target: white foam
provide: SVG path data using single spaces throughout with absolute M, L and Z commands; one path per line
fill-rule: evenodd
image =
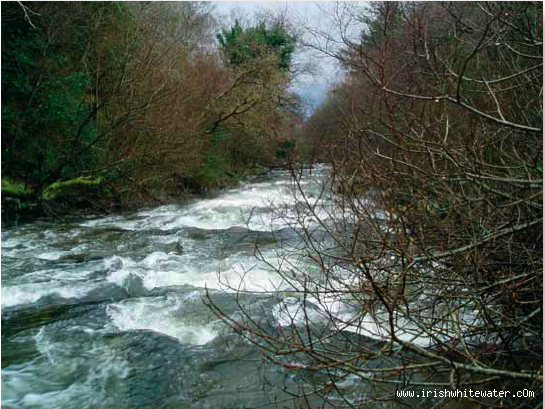
M 6 306 L 23 305 L 21 304 L 33 303 L 48 295 L 57 295 L 62 298 L 79 298 L 87 294 L 94 286 L 87 284 L 75 284 L 68 285 L 54 281 L 53 282 L 39 283 L 19 284 L 15 286 L 11 286 L 3 285 L 1 289 L 1 305 Z
M 278 324 L 281 326 L 302 326 L 308 324 L 317 324 L 323 321 L 323 316 L 316 311 L 308 308 L 305 308 L 302 302 L 296 298 L 289 296 L 273 307 L 272 312 L 273 316 L 277 319 Z
M 184 315 L 182 301 L 190 302 L 196 298 L 192 292 L 189 297 L 181 298 L 175 297 L 170 295 L 166 297 L 144 298 L 127 300 L 123 302 L 108 305 L 106 312 L 114 324 L 118 329 L 123 331 L 136 330 L 150 330 L 168 335 L 179 340 L 183 343 L 197 345 L 204 345 L 217 337 L 218 333 L 215 329 L 213 324 L 208 324 L 186 323 L 180 317 Z
M 116 398 L 108 387 L 108 380 L 112 378 L 119 379 L 126 379 L 130 372 L 130 366 L 124 357 L 115 350 L 102 343 L 100 338 L 88 337 L 82 345 L 71 342 L 70 332 L 82 330 L 86 332 L 94 332 L 90 327 L 65 327 L 68 334 L 61 337 L 54 336 L 55 331 L 43 326 L 34 338 L 37 348 L 43 354 L 25 366 L 17 365 L 2 370 L 2 406 L 11 407 L 58 408 L 67 408 L 76 407 L 86 409 L 101 407 L 112 407 L 117 405 Z
M 67 255 L 72 253 L 65 251 L 52 251 L 45 253 L 39 254 L 35 257 L 46 260 L 57 260 L 62 256 Z
M 97 227 L 102 226 L 109 226 L 132 230 L 140 230 L 146 228 L 155 228 L 167 230 L 185 227 L 194 227 L 204 229 L 227 229 L 234 226 L 248 226 L 251 230 L 264 231 L 286 227 L 293 223 L 293 219 L 289 221 L 290 215 L 286 219 L 277 217 L 272 210 L 273 206 L 278 208 L 293 206 L 303 198 L 295 184 L 289 179 L 247 184 L 222 194 L 215 198 L 209 199 L 202 199 L 188 206 L 170 205 L 163 206 L 139 212 L 133 220 L 124 218 L 120 216 L 113 216 L 92 220 L 82 223 L 83 226 Z M 310 198 L 310 192 L 320 184 L 315 181 L 303 180 L 301 186 L 311 204 L 316 202 L 318 198 Z M 327 213 L 321 209 L 317 209 L 321 216 L 327 217 Z M 253 213 L 259 215 L 249 220 L 249 215 Z M 258 211 L 264 209 L 264 214 Z
M 385 311 L 375 311 L 372 315 L 368 313 L 362 316 L 360 307 L 356 308 L 340 296 L 333 294 L 318 294 L 306 293 L 308 303 L 306 309 L 299 298 L 291 297 L 286 298 L 272 308 L 273 315 L 276 319 L 279 326 L 300 326 L 327 322 L 338 330 L 350 332 L 378 340 L 389 341 L 391 338 L 389 316 Z M 477 310 L 472 310 L 469 305 L 460 312 L 457 324 L 449 322 L 449 316 L 440 321 L 436 316 L 434 322 L 443 322 L 441 328 L 437 328 L 437 324 L 427 326 L 425 322 L 432 319 L 424 317 L 405 317 L 401 311 L 396 311 L 394 319 L 394 329 L 396 337 L 401 340 L 422 347 L 431 347 L 436 343 L 435 338 L 445 342 L 450 342 L 454 339 L 458 339 L 458 330 L 465 333 L 481 326 L 482 321 Z M 468 342 L 476 339 L 474 335 L 469 335 L 464 339 Z M 436 313 L 441 308 L 436 306 Z
M 137 265 L 134 261 L 129 258 L 126 258 L 117 256 L 113 256 L 105 260 L 105 265 L 109 272 L 105 279 L 109 282 L 117 285 L 120 287 L 124 287 L 128 279 L 132 276 L 136 276 L 141 278 L 144 275 L 138 270 Z
M 264 292 L 274 291 L 283 286 L 283 281 L 274 267 L 279 263 L 276 253 L 270 252 L 265 254 L 265 261 L 259 261 L 251 254 L 234 254 L 223 259 L 207 258 L 206 254 L 194 253 L 180 256 L 171 254 L 159 253 L 151 253 L 142 263 L 146 267 L 143 273 L 143 284 L 148 289 L 161 287 L 189 285 L 195 287 L 223 290 L 231 292 L 239 290 L 243 291 Z
M 183 210 L 181 214 L 171 222 L 166 224 L 161 228 L 168 229 L 186 227 L 195 227 L 203 229 L 225 229 L 236 226 L 246 225 L 249 221 L 251 230 L 270 230 L 271 226 L 278 226 L 278 220 L 267 219 L 265 224 L 248 219 L 254 209 L 269 209 L 275 206 L 293 205 L 295 201 L 294 195 L 287 189 L 283 189 L 289 182 L 279 181 L 281 182 L 266 183 L 255 185 L 250 185 L 230 192 L 213 199 L 202 200 Z

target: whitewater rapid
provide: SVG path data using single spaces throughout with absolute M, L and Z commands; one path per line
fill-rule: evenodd
M 2 230 L 2 408 L 96 408 L 219 407 L 233 402 L 262 403 L 265 398 L 259 390 L 261 379 L 254 361 L 235 362 L 225 345 L 232 333 L 201 302 L 207 290 L 228 313 L 237 315 L 238 307 L 228 295 L 242 291 L 243 303 L 272 311 L 280 325 L 282 319 L 277 300 L 269 297 L 272 292 L 294 290 L 276 271 L 281 262 L 302 268 L 308 262 L 299 254 L 279 255 L 278 242 L 297 244 L 299 239 L 295 224 L 305 227 L 318 226 L 313 219 L 293 210 L 305 200 L 316 200 L 329 170 L 318 166 L 312 179 L 307 173 L 300 186 L 295 186 L 289 172 L 273 172 L 264 179 L 187 203 L 165 205 L 128 214 L 94 217 L 63 222 L 43 220 Z M 241 354 L 250 357 L 259 352 L 241 343 Z M 312 209 L 327 218 L 328 204 L 321 204 Z M 232 377 L 246 366 L 246 377 Z M 260 245 L 260 257 L 256 259 L 256 245 Z

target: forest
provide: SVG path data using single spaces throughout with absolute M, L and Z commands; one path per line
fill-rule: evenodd
M 2 162 L 3 221 L 16 216 L 9 212 L 56 216 L 84 209 L 103 211 L 165 201 L 169 198 L 229 185 L 263 169 L 286 155 L 281 144 L 289 146 L 294 123 L 301 120 L 297 96 L 289 91 L 295 40 L 286 21 L 265 16 L 244 27 L 237 22 L 230 28 L 222 28 L 213 13 L 213 3 L 199 2 L 161 3 L 155 2 L 7 2 L 2 8 Z
M 296 204 L 260 209 L 286 222 L 265 239 L 246 225 L 249 236 L 258 238 L 249 252 L 279 278 L 274 289 L 249 290 L 253 265 L 221 293 L 207 281 L 200 288 L 205 306 L 237 337 L 232 348 L 261 363 L 262 389 L 278 390 L 269 407 L 317 408 L 484 407 L 541 408 L 543 394 L 543 2 L 369 2 L 324 2 L 316 6 L 328 24 L 313 26 L 283 13 L 265 13 L 224 26 L 209 2 L 2 2 L 2 223 L 47 216 L 62 220 L 65 215 L 109 213 L 155 205 L 229 186 L 279 167 L 290 172 Z M 297 52 L 308 52 L 336 62 L 338 69 L 323 103 L 307 113 L 303 97 L 292 90 L 295 79 L 313 68 L 298 63 Z M 533 394 L 460 398 L 411 399 L 399 392 L 448 390 L 526 390 Z M 328 169 L 320 190 L 308 193 L 308 177 Z M 198 241 L 221 228 L 201 225 L 187 237 Z M 234 224 L 224 228 L 223 236 L 235 236 L 245 229 Z M 249 345 L 257 349 L 259 358 L 246 351 Z

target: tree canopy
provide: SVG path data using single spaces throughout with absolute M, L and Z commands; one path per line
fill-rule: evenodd
M 274 23 L 269 26 L 264 22 L 260 22 L 254 26 L 243 28 L 237 19 L 234 25 L 228 30 L 224 30 L 216 36 L 226 61 L 232 66 L 241 66 L 246 65 L 256 60 L 265 58 L 272 55 L 278 59 L 277 63 L 279 68 L 286 72 L 290 70 L 293 54 L 295 47 L 295 38 L 279 23 Z

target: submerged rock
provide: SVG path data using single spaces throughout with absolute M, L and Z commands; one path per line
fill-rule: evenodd
M 181 238 L 178 238 L 175 244 L 175 246 L 174 250 L 177 254 L 181 254 L 180 255 L 184 253 L 184 248 L 183 243 Z

